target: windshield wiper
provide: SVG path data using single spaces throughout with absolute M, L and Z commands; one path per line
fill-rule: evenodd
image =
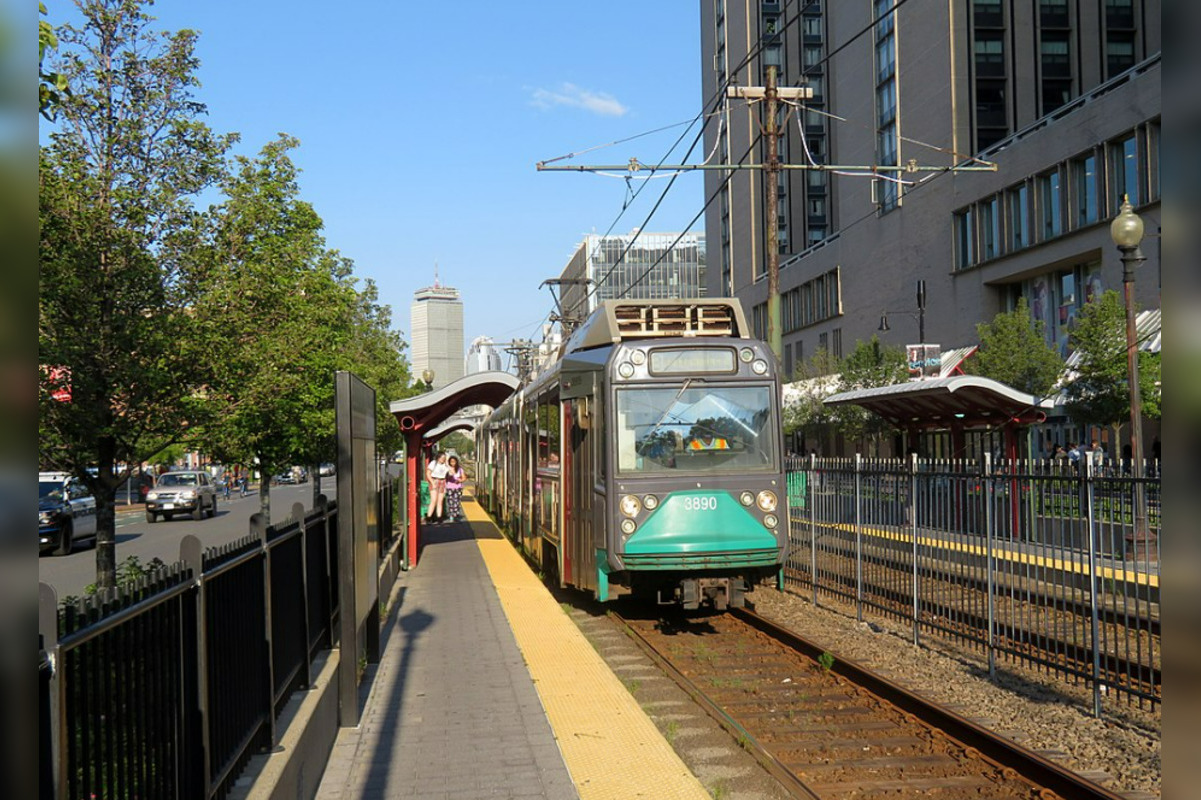
M 649 440 L 667 420 L 672 409 L 689 387 L 693 379 L 691 377 L 686 379 L 671 402 L 666 406 L 662 415 L 643 438 Z

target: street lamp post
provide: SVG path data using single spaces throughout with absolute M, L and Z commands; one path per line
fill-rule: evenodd
M 432 385 L 435 378 L 435 373 L 433 369 L 426 367 L 428 368 L 423 369 L 421 377 L 425 385 L 425 389 L 427 392 L 432 390 Z
M 907 314 L 914 317 L 918 321 L 919 337 L 919 344 L 926 344 L 925 336 L 924 315 L 926 304 L 926 287 L 925 280 L 918 280 L 916 290 L 917 312 L 901 311 L 885 311 L 881 316 L 878 332 L 889 332 L 888 314 Z
M 1128 197 L 1124 196 L 1120 211 L 1111 224 L 1111 237 L 1121 253 L 1125 312 L 1128 385 L 1130 414 L 1131 473 L 1134 479 L 1134 530 L 1128 538 L 1136 556 L 1147 555 L 1155 540 L 1147 526 L 1145 487 L 1142 483 L 1143 466 L 1141 398 L 1136 330 L 1134 288 L 1136 267 L 1146 259 L 1139 246 L 1144 232 L 1144 224 L 1140 217 L 1134 213 Z

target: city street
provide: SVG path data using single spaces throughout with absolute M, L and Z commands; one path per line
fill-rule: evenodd
M 260 509 L 260 494 L 255 489 L 241 499 L 235 490 L 228 501 L 219 495 L 216 517 L 198 520 L 179 518 L 169 521 L 161 520 L 152 524 L 147 522 L 141 505 L 130 507 L 118 505 L 116 517 L 116 558 L 118 566 L 130 556 L 136 556 L 144 564 L 156 557 L 169 565 L 179 559 L 180 543 L 187 534 L 197 534 L 205 548 L 215 546 L 241 539 L 249 533 L 249 517 Z M 44 555 L 39 558 L 39 580 L 52 586 L 60 599 L 70 595 L 82 596 L 87 585 L 95 582 L 95 547 L 91 541 L 79 544 L 71 555 L 63 557 Z M 273 521 L 287 519 L 294 503 L 299 502 L 308 510 L 312 505 L 312 484 L 310 480 L 302 484 L 272 486 L 270 496 Z M 321 478 L 323 492 L 332 499 L 336 492 L 336 479 L 332 477 Z

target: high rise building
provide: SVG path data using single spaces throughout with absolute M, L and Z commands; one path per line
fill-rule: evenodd
M 725 163 L 765 163 L 761 104 L 725 98 L 727 86 L 765 85 L 768 66 L 777 66 L 780 86 L 809 86 L 813 99 L 779 107 L 781 162 L 831 169 L 787 169 L 767 188 L 762 170 L 706 171 L 706 229 L 716 255 L 708 277 L 709 295 L 730 294 L 740 297 L 760 336 L 766 335 L 766 247 L 779 249 L 784 368 L 787 372 L 822 348 L 839 357 L 876 333 L 882 312 L 895 312 L 884 340 L 899 345 L 918 342 L 916 282 L 926 281 L 925 339 L 950 347 L 976 342 L 976 325 L 1026 299 L 1049 341 L 1066 351 L 1068 328 L 1083 304 L 1105 289 L 1121 290 L 1122 267 L 1108 225 L 1127 194 L 1148 232 L 1136 283 L 1138 304 L 1145 309 L 1160 306 L 1160 0 L 1035 0 L 1021 4 L 1000 0 L 801 2 L 770 0 L 702 0 L 702 72 L 706 108 L 722 110 L 707 120 L 705 149 Z M 996 164 L 996 171 L 890 172 L 872 168 L 891 165 L 948 166 Z M 767 190 L 777 193 L 778 240 L 768 244 L 763 213 Z
M 436 275 L 434 285 L 416 291 L 411 305 L 412 375 L 418 381 L 427 367 L 434 372 L 433 387 L 441 387 L 464 376 L 464 345 L 463 306 L 458 289 L 441 285 Z
M 469 347 L 466 359 L 466 375 L 487 371 L 501 371 L 501 358 L 491 337 L 480 336 L 473 339 Z
M 563 284 L 560 303 L 563 316 L 580 322 L 604 300 L 621 298 L 646 299 L 702 297 L 706 295 L 706 260 L 705 237 L 704 233 L 648 233 L 635 229 L 628 234 L 603 236 L 588 234 L 579 245 L 561 274 L 562 279 L 569 281 L 587 279 L 592 282 Z

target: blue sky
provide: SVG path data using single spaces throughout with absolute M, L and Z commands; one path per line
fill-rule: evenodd
M 160 0 L 151 10 L 163 30 L 198 29 L 201 91 L 214 131 L 241 133 L 239 152 L 252 154 L 282 131 L 302 141 L 292 157 L 301 169 L 301 193 L 325 220 L 327 244 L 353 259 L 357 276 L 374 278 L 407 342 L 413 292 L 432 283 L 436 262 L 442 283 L 460 289 L 464 304 L 465 342 L 484 334 L 500 341 L 535 336 L 554 303 L 542 280 L 558 276 L 583 234 L 607 232 L 622 209 L 627 183 L 619 178 L 535 171 L 535 163 L 692 119 L 701 108 L 699 10 L 692 0 L 608 0 L 604 3 L 378 2 L 343 4 L 274 0 Z M 704 204 L 700 172 L 682 175 L 649 223 L 643 223 L 667 181 L 653 180 L 618 220 L 613 232 L 683 230 Z M 682 126 L 558 163 L 658 163 L 686 128 Z M 71 9 L 63 0 L 50 0 L 50 20 L 61 22 Z M 679 162 L 696 131 L 694 127 L 670 162 Z M 690 161 L 704 158 L 698 147 Z

